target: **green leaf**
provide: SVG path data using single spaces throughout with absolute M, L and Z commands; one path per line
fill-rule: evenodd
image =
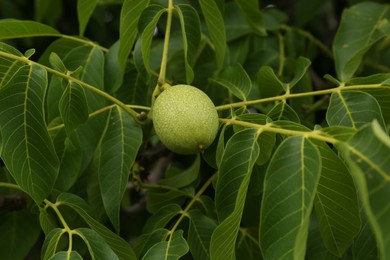
M 169 190 L 162 188 L 150 188 L 148 189 L 147 198 L 148 203 L 147 204 L 147 210 L 153 213 L 156 212 L 166 205 L 171 203 L 175 204 L 175 203 L 180 205 L 184 202 L 186 198 L 191 197 L 192 197 L 194 193 L 194 189 L 191 187 L 187 187 L 185 188 L 180 190 L 175 188 L 173 188 Z
M 10 172 L 17 183 L 25 192 L 31 196 L 38 205 L 42 202 L 51 191 L 57 177 L 59 165 L 59 161 L 55 152 L 53 144 L 48 133 L 43 109 L 45 96 L 47 85 L 47 75 L 45 70 L 35 65 L 22 67 L 5 87 L 0 89 L 0 123 L 2 139 L 2 159 Z
M 226 88 L 235 96 L 241 100 L 246 100 L 251 90 L 252 84 L 251 80 L 248 75 L 244 69 L 241 65 L 236 65 L 238 66 L 233 66 L 225 68 L 221 74 L 217 79 L 213 79 L 212 81 Z
M 67 259 L 76 260 L 83 260 L 83 259 L 78 252 L 74 251 L 62 251 L 57 253 L 50 258 L 50 260 L 69 260 Z
M 194 259 L 201 259 L 203 260 L 210 259 L 209 249 L 211 240 L 212 233 L 217 225 L 215 221 L 201 213 L 199 210 L 192 210 L 187 213 L 190 219 L 190 225 L 189 225 L 187 241 L 192 255 Z
M 49 61 L 52 67 L 56 70 L 60 72 L 65 73 L 67 72 L 67 70 L 60 57 L 54 52 L 52 52 L 49 57 Z
M 311 61 L 308 59 L 304 57 L 300 57 L 295 61 L 294 65 L 295 69 L 294 72 L 294 76 L 291 81 L 290 80 L 287 84 L 289 89 L 290 89 L 296 85 L 303 77 L 307 71 L 307 70 L 311 64 Z
M 341 257 L 350 246 L 353 240 L 360 230 L 360 217 L 357 193 L 353 180 L 346 167 L 339 157 L 331 150 L 327 144 L 321 143 L 318 147 L 321 155 L 322 169 L 317 191 L 317 195 L 315 205 L 316 215 L 318 219 L 319 226 L 323 240 L 327 249 L 335 255 Z
M 269 66 L 262 66 L 258 72 L 257 75 L 257 80 L 259 83 L 259 94 L 261 98 L 264 98 L 278 95 L 285 89 L 286 89 L 285 83 L 282 82 L 275 74 L 274 70 Z
M 158 5 L 149 5 L 143 12 L 140 18 L 139 23 L 139 31 L 142 31 L 141 38 L 141 49 L 143 60 L 144 65 L 147 72 L 150 73 L 150 61 L 151 47 L 152 41 L 156 26 L 162 14 L 166 12 L 166 8 L 162 6 Z
M 251 0 L 243 1 L 235 0 L 236 3 L 244 14 L 245 17 L 249 24 L 255 32 L 261 36 L 263 36 L 268 35 L 264 26 L 263 13 L 260 11 L 259 6 L 259 2 L 256 0 Z
M 45 50 L 38 60 L 39 63 L 45 65 L 50 65 L 50 64 L 49 60 L 51 53 L 55 52 L 59 57 L 62 61 L 68 53 L 74 49 L 81 46 L 87 46 L 87 43 L 83 42 L 76 41 L 72 39 L 64 38 L 60 38 L 58 39 L 53 41 Z
M 79 136 L 74 132 L 67 134 L 65 129 L 61 129 L 51 134 L 57 155 L 60 160 L 60 167 L 58 176 L 55 184 L 55 188 L 63 191 L 67 191 L 77 180 L 80 174 L 82 166 L 83 158 L 83 152 L 80 141 Z
M 346 126 L 354 128 L 359 128 L 364 125 L 371 122 L 375 119 L 384 127 L 384 122 L 381 114 L 381 110 L 379 105 L 375 98 L 374 98 L 369 94 L 364 92 L 348 90 L 344 91 L 336 92 L 331 95 L 330 103 L 326 115 L 326 120 L 330 126 Z
M 55 228 L 50 231 L 46 236 L 43 244 L 41 252 L 42 252 L 42 259 L 45 260 L 50 259 L 55 253 L 59 244 L 60 240 L 62 236 L 65 232 L 64 229 L 59 228 Z
M 123 82 L 124 71 L 122 71 L 120 65 L 118 57 L 119 49 L 120 45 L 120 41 L 118 40 L 110 47 L 108 51 L 105 55 L 104 72 L 104 83 L 105 81 L 104 87 L 105 91 L 112 94 L 116 92 L 119 89 Z
M 304 259 L 306 248 L 306 241 L 308 233 L 310 217 L 313 206 L 321 171 L 321 158 L 318 149 L 313 145 L 311 141 L 301 136 L 294 136 L 288 138 L 283 141 L 274 154 L 268 167 L 265 178 L 263 195 L 260 215 L 260 222 L 259 239 L 264 257 L 266 259 Z
M 102 138 L 101 142 L 98 148 L 99 159 L 98 174 L 102 198 L 105 209 L 115 229 L 119 231 L 119 216 L 120 206 L 128 181 L 129 173 L 142 142 L 142 130 L 132 117 L 122 109 L 117 106 L 113 106 L 108 115 L 106 126 Z
M 63 61 L 65 65 L 69 71 L 75 71 L 81 67 L 82 67 L 78 79 L 100 90 L 104 90 L 104 55 L 101 49 L 96 47 L 86 46 L 81 46 L 74 49 L 66 55 Z M 86 92 L 87 101 L 90 113 L 104 106 L 106 101 L 99 95 L 88 90 Z
M 226 43 L 226 35 L 224 22 L 223 17 L 215 1 L 203 0 L 198 0 L 205 19 L 209 34 L 214 45 L 214 51 L 216 55 L 216 58 L 218 69 L 221 69 L 224 63 L 225 52 L 227 48 Z
M 92 259 L 120 259 L 101 236 L 95 231 L 91 229 L 85 228 L 78 228 L 74 230 L 75 233 L 82 238 L 88 249 L 90 255 Z
M 198 154 L 194 162 L 189 168 L 185 170 L 180 173 L 176 174 L 173 176 L 162 179 L 159 182 L 160 184 L 174 187 L 179 188 L 185 187 L 186 186 L 190 184 L 194 181 L 195 181 L 199 174 L 201 160 L 199 154 Z
M 78 0 L 77 3 L 77 10 L 79 25 L 79 34 L 80 36 L 84 35 L 85 29 L 92 14 L 95 8 L 99 1 L 100 0 Z
M 27 255 L 31 249 L 37 241 L 41 232 L 37 216 L 32 214 L 25 210 L 21 211 L 10 212 L 6 212 L 2 209 L 0 216 L 0 228 L 1 232 L 0 241 L 0 245 L 1 259 L 25 259 Z
M 0 57 L 0 89 L 8 83 L 8 82 L 15 74 L 24 64 L 25 63 L 12 59 L 1 56 Z M 11 46 L 2 42 L 0 42 L 0 52 L 3 52 L 12 54 L 21 57 L 24 55 L 18 51 L 18 50 Z
M 4 19 L 0 21 L 0 28 L 4 28 L 0 32 L 0 40 L 10 39 L 17 38 L 37 37 L 44 36 L 58 36 L 58 37 L 62 36 L 58 31 L 51 27 L 47 25 L 37 22 L 33 21 L 9 19 Z
M 340 126 L 330 126 L 332 127 L 328 127 L 320 129 L 319 131 L 326 136 L 329 137 L 337 139 L 337 140 L 345 142 L 346 141 L 354 134 L 355 134 L 356 131 L 357 130 L 350 127 Z
M 217 180 L 215 200 L 218 216 L 220 223 L 215 229 L 212 235 L 210 245 L 210 255 L 211 259 L 226 259 L 235 255 L 235 245 L 244 206 L 247 191 L 251 175 L 252 169 L 259 155 L 259 148 L 257 143 L 258 129 L 245 129 L 233 135 L 229 140 L 226 145 L 219 171 L 218 182 Z
M 175 9 L 178 13 L 181 25 L 184 49 L 184 59 L 186 71 L 186 81 L 188 85 L 193 81 L 194 75 L 194 71 L 193 73 L 192 66 L 194 65 L 196 52 L 197 52 L 201 37 L 200 24 L 200 20 L 198 15 L 196 11 L 193 7 L 189 5 L 182 4 L 177 6 L 176 4 Z
M 83 88 L 77 83 L 73 81 L 69 81 L 59 101 L 59 110 L 66 129 L 69 133 L 74 130 L 82 124 L 87 121 L 89 116 L 88 111 L 88 107 L 86 95 Z
M 370 224 L 376 237 L 380 259 L 386 259 L 390 257 L 390 228 L 388 219 L 390 218 L 390 209 L 388 199 L 390 196 L 390 159 L 389 155 L 390 145 L 390 137 L 381 128 L 378 122 L 374 121 L 373 123 L 361 128 L 346 144 L 342 144 L 340 148 L 356 184 L 366 213 Z
M 186 241 L 183 237 L 183 230 L 178 230 L 173 233 L 173 235 L 169 236 L 168 241 L 162 241 L 152 246 L 145 254 L 142 259 L 148 260 L 151 259 L 158 259 L 175 260 L 179 259 L 187 253 L 189 249 Z
M 149 4 L 149 0 L 125 0 L 123 3 L 120 16 L 120 37 L 119 35 L 120 44 L 118 54 L 118 59 L 121 68 L 123 72 L 125 69 L 128 57 L 132 49 L 137 36 L 138 31 L 137 29 L 139 17 L 140 17 L 142 12 Z
M 164 228 L 168 223 L 171 219 L 182 212 L 182 208 L 179 205 L 175 204 L 167 204 L 167 205 L 163 207 L 149 218 L 146 223 L 143 227 L 143 233 L 149 233 L 159 228 Z
M 333 50 L 337 75 L 342 82 L 345 82 L 351 78 L 358 68 L 364 55 L 371 46 L 390 33 L 390 5 L 381 4 L 370 2 L 363 2 L 344 10 L 340 24 L 333 43 Z
M 274 133 L 268 132 L 262 132 L 259 136 L 257 140 L 260 150 L 261 151 L 256 162 L 257 165 L 262 165 L 266 163 L 272 155 L 276 139 L 276 135 Z M 236 119 L 247 122 L 254 123 L 260 125 L 265 125 L 269 119 L 270 118 L 263 114 L 252 113 L 248 113 L 250 114 L 245 114 L 239 115 Z M 234 131 L 237 132 L 243 129 L 244 129 L 244 127 L 238 126 L 234 126 Z
M 143 234 L 137 238 L 135 246 L 135 249 L 138 257 L 141 258 L 146 252 L 150 248 L 154 245 L 166 239 L 169 233 L 169 230 L 161 228 L 158 228 L 146 234 Z
M 46 208 L 39 208 L 39 219 L 40 225 L 46 237 L 50 232 L 52 230 L 56 228 L 57 226 L 57 216 L 55 216 L 49 213 Z
M 268 117 L 275 121 L 284 120 L 288 120 L 296 123 L 300 123 L 300 119 L 294 109 L 285 102 L 280 102 L 274 106 L 267 114 Z
M 378 250 L 377 246 L 376 239 L 366 215 L 365 214 L 363 209 L 362 212 L 362 224 L 361 229 L 359 233 L 354 242 L 352 249 L 352 253 L 354 257 L 354 259 L 358 260 L 375 259 L 379 259 L 378 256 Z
M 111 248 L 120 259 L 130 259 L 137 259 L 137 258 L 131 246 L 122 238 L 114 233 L 102 224 L 90 216 L 88 204 L 83 200 L 79 197 L 75 195 L 67 193 L 63 193 L 58 196 L 57 201 L 58 205 L 64 205 L 74 210 L 77 214 L 81 216 L 88 225 L 91 228 L 99 234 Z
M 224 14 L 224 20 L 227 42 L 231 43 L 233 40 L 238 39 L 253 32 L 253 30 L 248 23 L 245 17 L 244 16 L 243 12 L 237 12 L 238 8 L 238 5 L 233 1 L 225 3 Z M 260 58 L 256 55 L 256 59 Z M 242 45 L 240 45 L 240 48 L 242 48 Z

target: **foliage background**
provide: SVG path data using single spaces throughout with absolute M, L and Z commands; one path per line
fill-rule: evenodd
M 49 0 L 2 0 L 0 4 L 0 154 L 2 161 L 0 172 L 0 259 L 79 259 L 83 256 L 99 259 L 134 259 L 138 258 L 233 259 L 386 259 L 390 257 L 390 229 L 387 221 L 390 217 L 390 164 L 389 151 L 390 93 L 390 8 L 387 1 L 228 1 L 176 0 L 171 28 L 166 29 L 168 1 L 102 0 L 57 1 Z M 189 83 L 205 91 L 215 103 L 220 114 L 221 130 L 213 145 L 201 155 L 185 156 L 172 153 L 159 143 L 149 119 L 143 120 L 153 103 L 153 96 L 166 81 L 170 84 Z M 167 61 L 161 60 L 162 53 L 169 48 Z

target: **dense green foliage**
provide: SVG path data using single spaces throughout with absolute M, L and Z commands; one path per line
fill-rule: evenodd
M 316 259 L 390 259 L 390 5 L 387 1 L 327 0 L 268 1 L 246 0 L 87 0 L 67 1 L 39 0 L 2 0 L 0 7 L 0 259 Z M 214 142 L 204 151 L 194 155 L 181 155 L 168 150 L 155 134 L 151 113 L 154 101 L 166 85 L 190 84 L 204 91 L 215 104 L 219 119 L 219 130 Z

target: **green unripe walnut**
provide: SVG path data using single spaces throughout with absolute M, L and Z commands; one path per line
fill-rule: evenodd
M 192 86 L 186 85 L 176 85 L 165 90 L 159 95 L 155 101 L 153 108 L 153 122 L 156 133 L 164 145 L 169 149 L 174 152 L 182 154 L 193 154 L 203 150 L 209 146 L 215 138 L 219 127 L 218 115 L 214 105 L 210 98 L 202 91 Z

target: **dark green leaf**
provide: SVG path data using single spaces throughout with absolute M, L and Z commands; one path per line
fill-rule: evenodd
M 170 177 L 162 179 L 159 183 L 163 185 L 172 186 L 172 187 L 181 188 L 186 186 L 190 184 L 194 181 L 195 181 L 199 174 L 200 166 L 200 156 L 198 155 L 195 160 L 193 164 L 187 169 L 183 171 L 182 172 Z
M 311 141 L 301 136 L 295 136 L 287 138 L 283 141 L 274 154 L 268 167 L 265 179 L 263 196 L 261 210 L 259 238 L 263 254 L 265 259 L 304 259 L 306 248 L 306 243 L 309 227 L 309 223 L 321 170 L 321 158 L 318 149 L 313 145 Z
M 213 79 L 213 83 L 214 82 L 228 89 L 233 95 L 242 100 L 246 100 L 251 90 L 252 84 L 251 80 L 241 65 L 234 66 L 225 68 L 221 74 L 217 79 Z
M 74 251 L 62 251 L 57 253 L 50 258 L 50 260 L 69 260 L 67 259 L 76 260 L 83 260 L 83 259 L 78 252 Z
M 142 142 L 142 130 L 132 117 L 122 109 L 117 106 L 113 106 L 108 115 L 106 126 L 102 138 L 101 142 L 98 148 L 99 160 L 98 173 L 99 181 L 103 203 L 108 216 L 113 224 L 115 229 L 119 231 L 119 216 L 120 206 L 128 181 L 130 169 L 133 164 L 139 148 Z
M 194 189 L 191 187 L 185 187 L 187 188 L 181 190 L 174 188 L 168 187 L 172 189 L 168 189 L 170 190 L 159 188 L 149 188 L 148 191 L 147 196 L 148 200 L 147 207 L 148 211 L 152 212 L 152 213 L 156 212 L 166 205 L 171 203 L 176 204 L 174 203 L 181 205 L 187 197 L 192 197 L 194 193 Z
M 75 195 L 67 193 L 63 193 L 58 196 L 57 201 L 58 205 L 64 205 L 72 209 L 79 215 L 83 218 L 83 219 L 89 226 L 91 228 L 99 234 L 111 248 L 119 258 L 125 260 L 137 259 L 137 258 L 131 246 L 125 240 L 114 233 L 98 221 L 91 217 L 89 207 L 85 201 Z
M 167 204 L 167 205 L 163 207 L 149 218 L 144 226 L 143 231 L 143 233 L 149 233 L 159 228 L 164 228 L 172 218 L 182 212 L 182 208 L 179 205 L 175 204 Z
M 388 219 L 390 218 L 390 209 L 388 199 L 390 196 L 390 159 L 389 155 L 390 145 L 390 138 L 382 129 L 378 122 L 374 121 L 373 123 L 361 128 L 347 143 L 340 146 L 341 150 L 356 184 L 366 213 L 370 224 L 376 237 L 380 259 L 386 259 L 390 257 L 390 227 Z
M 275 74 L 274 70 L 269 66 L 262 66 L 258 72 L 257 74 L 257 78 L 259 86 L 259 93 L 261 98 L 263 98 L 280 95 L 279 94 L 285 89 L 286 89 L 286 84 L 281 81 Z
M 65 129 L 61 129 L 51 134 L 57 155 L 60 160 L 60 167 L 58 176 L 54 187 L 62 191 L 67 191 L 76 181 L 80 174 L 81 169 L 83 160 L 83 153 L 80 142 L 79 137 L 76 132 L 69 133 L 67 137 Z
M 62 35 L 58 31 L 51 27 L 47 25 L 38 22 L 32 21 L 26 21 L 11 19 L 5 19 L 0 21 L 0 26 L 3 30 L 0 31 L 0 40 L 10 39 L 15 38 L 22 38 L 42 36 L 56 36 L 60 37 Z
M 2 211 L 0 215 L 0 228 L 1 232 L 0 241 L 0 245 L 1 259 L 25 259 L 28 253 L 36 242 L 41 232 L 38 221 L 37 216 L 23 210 L 24 211 L 6 212 Z
M 355 260 L 373 260 L 378 259 L 378 250 L 375 236 L 373 232 L 369 222 L 366 215 L 365 214 L 363 209 L 362 212 L 362 224 L 361 229 L 353 244 L 352 251 Z
M 200 41 L 201 37 L 200 26 L 200 22 L 199 17 L 196 11 L 191 5 L 178 5 L 174 7 L 178 13 L 180 20 L 182 32 L 183 41 L 184 49 L 184 53 L 186 73 L 186 81 L 188 85 L 193 81 L 194 75 L 192 68 L 194 64 L 194 60 Z
M 235 0 L 236 3 L 244 14 L 245 18 L 256 33 L 262 36 L 264 36 L 267 34 L 266 30 L 264 26 L 263 15 L 259 8 L 259 2 L 256 0 L 251 0 L 243 1 Z
M 253 30 L 248 23 L 244 16 L 242 12 L 237 12 L 238 8 L 237 4 L 236 3 L 232 1 L 233 2 L 228 2 L 225 4 L 224 13 L 224 20 L 227 42 L 232 42 L 232 41 L 250 33 L 254 31 Z M 256 57 L 257 59 L 260 57 Z
M 360 230 L 360 217 L 357 193 L 353 180 L 346 167 L 339 157 L 331 150 L 327 144 L 321 143 L 318 147 L 321 155 L 322 167 L 321 175 L 318 186 L 315 204 L 316 215 L 323 240 L 327 249 L 335 255 L 341 257 L 350 246 L 353 240 Z
M 332 127 L 328 127 L 320 129 L 321 133 L 325 135 L 326 136 L 331 137 L 344 142 L 348 140 L 356 131 L 356 130 L 350 127 L 342 126 L 330 126 Z
M 262 132 L 259 136 L 257 142 L 258 144 L 260 149 L 260 153 L 256 162 L 257 165 L 262 165 L 268 161 L 272 154 L 276 139 L 275 134 L 274 134 L 270 132 Z M 263 125 L 267 124 L 267 120 L 269 120 L 269 117 L 265 115 L 261 114 L 254 113 L 250 113 L 248 114 L 243 114 L 238 116 L 237 119 L 247 122 Z M 234 128 L 235 132 L 239 131 L 245 127 L 238 126 L 234 126 Z
M 161 228 L 159 228 L 149 232 L 151 233 L 144 234 L 138 237 L 135 246 L 135 250 L 137 254 L 137 255 L 140 259 L 146 252 L 149 248 L 158 243 L 165 240 L 169 234 L 169 230 Z
M 109 259 L 111 260 L 120 259 L 101 236 L 95 231 L 91 229 L 85 228 L 78 228 L 74 230 L 75 234 L 76 234 L 82 238 L 87 246 L 90 255 L 92 259 Z
M 215 229 L 212 235 L 210 247 L 210 257 L 213 259 L 225 259 L 235 255 L 235 245 L 238 232 L 240 225 L 241 218 L 252 169 L 259 155 L 259 148 L 257 143 L 258 133 L 258 129 L 245 129 L 238 132 L 231 137 L 227 143 L 222 159 L 220 167 L 216 190 L 215 200 L 218 216 L 220 223 Z
M 81 67 L 81 73 L 78 78 L 82 81 L 89 84 L 94 87 L 100 90 L 104 90 L 104 55 L 101 49 L 96 47 L 86 46 L 81 46 L 74 49 L 66 55 L 63 61 L 66 67 L 71 71 L 75 71 Z M 89 112 L 94 112 L 98 109 L 105 105 L 105 101 L 102 97 L 97 94 L 88 90 L 86 91 L 87 103 L 89 108 Z
M 117 41 L 110 47 L 108 51 L 105 55 L 104 72 L 104 80 L 105 84 L 104 88 L 107 92 L 111 93 L 115 93 L 120 87 L 123 81 L 124 72 L 123 71 L 120 66 L 120 62 L 118 58 L 119 49 L 120 45 L 120 41 Z
M 288 88 L 290 89 L 296 85 L 302 78 L 305 74 L 311 63 L 312 62 L 308 59 L 303 57 L 299 57 L 295 62 L 294 67 L 295 65 L 294 75 L 293 79 L 289 82 L 286 84 L 288 84 Z M 285 90 L 287 90 L 286 88 Z
M 125 0 L 123 3 L 120 16 L 120 44 L 118 52 L 118 58 L 120 66 L 124 72 L 128 57 L 132 49 L 137 36 L 138 31 L 137 29 L 139 17 L 144 9 L 149 4 L 149 0 Z
M 22 67 L 7 85 L 0 89 L 0 121 L 2 140 L 3 144 L 2 149 L 2 159 L 17 183 L 22 189 L 34 199 L 37 204 L 41 203 L 51 191 L 58 174 L 59 161 L 55 152 L 53 144 L 48 133 L 43 109 L 44 101 L 47 85 L 47 75 L 45 70 L 35 65 Z
M 56 70 L 60 72 L 65 73 L 67 72 L 67 70 L 60 57 L 54 52 L 52 52 L 49 57 L 49 61 L 52 67 Z
M 168 241 L 163 241 L 159 242 L 151 247 L 142 258 L 146 260 L 153 259 L 158 259 L 175 260 L 179 259 L 187 253 L 189 249 L 186 241 L 183 237 L 183 230 L 177 230 L 173 234 L 169 236 Z
M 58 248 L 57 248 L 59 244 L 61 238 L 65 233 L 64 229 L 58 228 L 54 228 L 56 229 L 53 229 L 46 235 L 44 243 L 42 247 L 42 259 L 45 260 L 49 259 L 54 255 Z
M 77 3 L 77 10 L 79 25 L 79 35 L 84 35 L 85 29 L 92 14 L 95 8 L 99 1 L 100 0 L 78 0 Z
M 165 13 L 166 9 L 159 5 L 149 5 L 143 12 L 140 18 L 139 25 L 139 30 L 142 31 L 141 38 L 141 48 L 143 60 L 144 65 L 148 73 L 150 73 L 150 60 L 151 46 L 153 37 L 157 23 L 163 13 Z
M 292 108 L 285 102 L 280 102 L 272 108 L 267 114 L 268 117 L 275 121 L 284 120 L 288 120 L 296 123 L 300 123 L 300 119 L 296 112 L 295 112 L 293 108 Z
M 198 210 L 191 210 L 188 214 L 190 219 L 190 223 L 188 233 L 187 241 L 191 252 L 194 259 L 201 259 L 203 260 L 210 259 L 209 248 L 212 234 L 216 226 L 217 226 L 214 220 L 204 215 Z
M 326 116 L 327 121 L 330 126 L 346 126 L 354 128 L 359 128 L 364 125 L 371 122 L 375 119 L 384 127 L 384 122 L 381 114 L 381 110 L 379 105 L 375 98 L 374 98 L 369 94 L 364 92 L 347 90 L 338 92 L 332 94 L 330 101 L 329 107 L 327 111 Z
M 212 41 L 214 45 L 214 51 L 216 55 L 217 65 L 220 70 L 223 66 L 226 49 L 226 36 L 225 27 L 222 15 L 215 1 L 203 0 L 198 0 L 205 19 L 210 36 Z
M 74 130 L 82 124 L 87 121 L 89 116 L 88 111 L 88 106 L 85 93 L 83 88 L 77 83 L 73 81 L 70 81 L 64 91 L 59 102 L 59 111 L 63 121 L 66 129 L 69 133 Z
M 0 57 L 0 89 L 7 84 L 9 80 L 13 77 L 20 67 L 21 68 L 24 64 L 22 62 L 8 58 L 1 56 Z M 24 55 L 18 51 L 18 50 L 11 46 L 2 42 L 0 42 L 0 51 L 8 53 L 21 57 Z
M 333 43 L 333 51 L 335 59 L 336 72 L 339 78 L 343 82 L 345 82 L 351 78 L 358 68 L 364 55 L 372 45 L 390 33 L 390 5 L 374 3 L 375 2 L 363 2 L 344 10 L 340 24 Z

